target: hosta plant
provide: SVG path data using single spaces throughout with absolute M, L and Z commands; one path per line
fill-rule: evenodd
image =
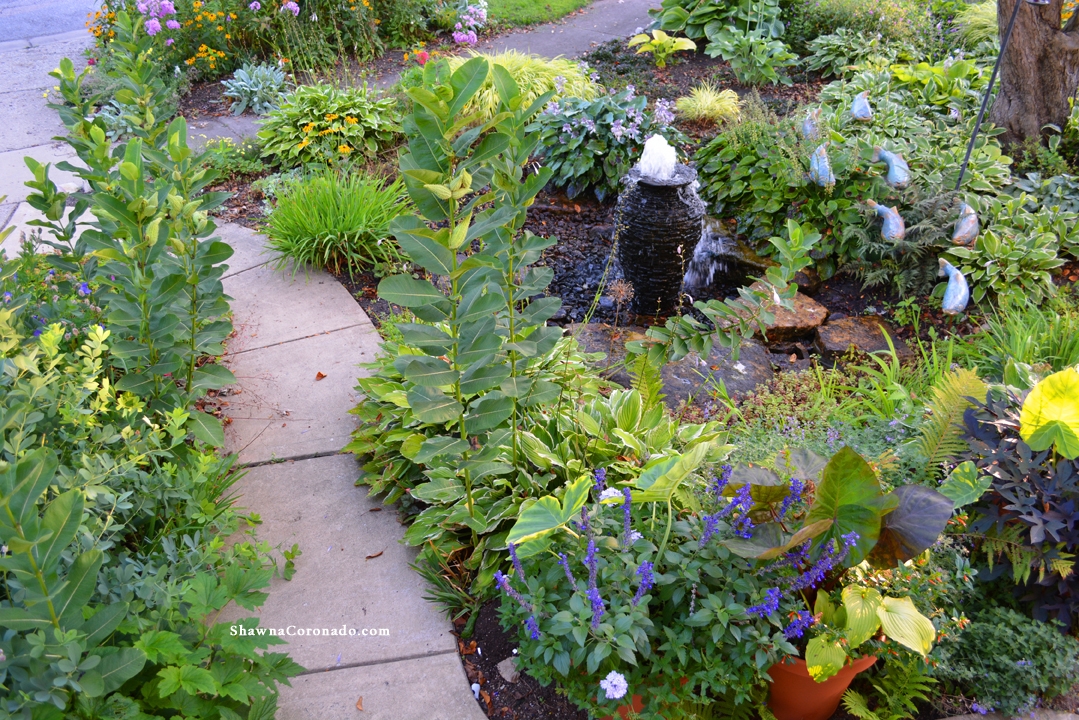
M 846 77 L 868 62 L 889 64 L 894 61 L 899 51 L 890 45 L 883 43 L 879 33 L 871 36 L 839 27 L 834 33 L 817 37 L 810 41 L 808 45 L 810 55 L 807 59 L 806 66 L 808 70 L 821 72 L 823 77 Z
M 637 53 L 651 53 L 658 69 L 666 67 L 667 59 L 676 52 L 696 50 L 696 42 L 687 38 L 675 38 L 670 36 L 662 30 L 657 29 L 652 31 L 651 37 L 643 33 L 636 35 L 629 40 L 628 47 L 637 47 Z
M 714 36 L 704 50 L 710 57 L 720 57 L 729 62 L 738 80 L 745 85 L 758 85 L 766 83 L 790 85 L 792 81 L 783 69 L 796 64 L 798 59 L 781 40 L 776 39 L 759 30 L 744 32 L 732 26 Z
M 333 164 L 359 156 L 371 156 L 394 145 L 400 131 L 399 118 L 395 103 L 391 98 L 379 98 L 366 87 L 338 89 L 326 84 L 300 86 L 293 91 L 262 121 L 258 137 L 263 146 L 263 156 L 284 167 L 314 163 Z

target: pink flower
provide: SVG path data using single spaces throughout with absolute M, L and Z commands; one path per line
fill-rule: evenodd
M 162 28 L 160 21 L 155 18 L 148 19 L 145 24 L 145 28 L 148 35 L 153 36 L 160 32 Z

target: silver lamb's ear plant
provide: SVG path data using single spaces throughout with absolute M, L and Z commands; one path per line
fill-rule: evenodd
M 286 76 L 283 70 L 274 65 L 263 63 L 256 65 L 245 63 L 242 68 L 235 71 L 233 78 L 222 82 L 225 88 L 224 96 L 233 99 L 232 112 L 237 115 L 242 114 L 249 108 L 258 115 L 266 115 L 278 107 L 287 88 Z

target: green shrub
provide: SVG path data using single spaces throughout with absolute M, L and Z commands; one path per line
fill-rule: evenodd
M 219 173 L 222 177 L 231 178 L 238 176 L 259 175 L 267 170 L 267 164 L 262 157 L 262 148 L 258 141 L 253 139 L 245 139 L 238 143 L 227 137 L 223 137 L 206 143 L 203 150 L 207 153 L 205 162 L 209 168 Z
M 592 100 L 602 93 L 603 89 L 590 78 L 587 70 L 575 61 L 562 58 L 548 59 L 514 50 L 510 50 L 497 54 L 484 54 L 472 52 L 471 57 L 484 57 L 492 68 L 497 65 L 506 69 L 517 85 L 528 106 L 543 94 L 553 92 L 552 100 L 558 101 L 564 98 L 577 98 Z M 492 118 L 500 102 L 492 70 L 483 85 L 466 107 L 466 112 L 479 112 L 484 120 Z M 460 67 L 469 57 L 463 56 L 448 58 L 449 68 L 453 71 Z
M 258 137 L 263 146 L 263 156 L 284 167 L 313 163 L 333 164 L 360 155 L 372 156 L 392 146 L 397 140 L 399 129 L 399 117 L 394 101 L 388 98 L 378 98 L 367 87 L 338 89 L 326 84 L 298 86 L 263 122 Z
M 710 83 L 704 83 L 693 88 L 688 96 L 679 98 L 676 102 L 676 110 L 683 117 L 689 120 L 704 121 L 719 124 L 737 117 L 740 112 L 741 103 L 737 93 L 729 89 L 720 91 Z
M 794 0 L 789 8 L 790 18 L 787 30 L 789 41 L 800 51 L 808 50 L 810 41 L 820 36 L 832 34 L 841 28 L 870 37 L 878 34 L 886 42 L 903 41 L 918 42 L 929 36 L 931 26 L 930 17 L 923 4 L 909 0 L 884 0 L 872 3 L 865 3 L 858 0 Z
M 592 101 L 570 97 L 559 103 L 551 103 L 539 118 L 538 126 L 542 143 L 539 152 L 544 164 L 554 172 L 553 183 L 564 188 L 571 198 L 591 189 L 601 201 L 618 192 L 619 183 L 639 157 L 645 139 L 654 134 L 662 134 L 673 145 L 684 143 L 685 139 L 681 132 L 671 126 L 675 116 L 668 101 L 658 100 L 650 113 L 647 97 L 636 95 L 633 85 L 615 95 L 604 95 Z
M 1015 717 L 1031 711 L 1041 699 L 1051 699 L 1070 690 L 1079 674 L 1079 643 L 1050 624 L 1028 618 L 1005 608 L 993 608 L 975 617 L 973 622 L 956 640 L 941 642 L 936 653 L 939 659 L 932 675 L 948 684 L 953 691 L 973 698 L 986 710 L 994 710 L 1007 717 Z
M 285 73 L 278 67 L 264 63 L 256 65 L 245 63 L 242 68 L 235 71 L 233 78 L 222 82 L 225 88 L 223 95 L 233 100 L 232 109 L 233 114 L 241 114 L 249 107 L 257 115 L 267 115 L 278 106 L 284 94 L 286 87 Z
M 890 65 L 905 51 L 903 47 L 895 47 L 896 43 L 884 43 L 879 35 L 870 36 L 864 33 L 852 31 L 845 28 L 838 28 L 834 33 L 813 38 L 806 46 L 809 53 L 806 64 L 807 70 L 820 71 L 823 77 L 847 77 L 867 63 Z
M 276 204 L 267 221 L 268 246 L 278 257 L 279 265 L 294 262 L 294 270 L 302 266 L 326 269 L 334 273 L 352 273 L 400 261 L 401 255 L 396 243 L 389 236 L 389 224 L 395 218 L 411 210 L 403 183 L 399 180 L 389 182 L 362 174 L 325 170 L 296 178 L 278 191 Z
M 738 81 L 744 85 L 760 85 L 766 83 L 780 83 L 788 85 L 792 82 L 783 69 L 797 64 L 798 58 L 785 43 L 768 35 L 761 31 L 745 32 L 732 25 L 714 35 L 704 52 L 713 57 L 720 56 L 729 63 Z

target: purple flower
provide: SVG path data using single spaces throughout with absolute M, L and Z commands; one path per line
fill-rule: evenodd
M 257 0 L 253 0 L 249 5 L 249 9 L 254 12 L 258 12 L 261 8 L 261 3 Z
M 780 507 L 779 514 L 780 518 L 783 518 L 793 505 L 800 500 L 805 488 L 805 483 L 799 479 L 795 478 L 790 481 L 788 494 L 784 497 Z
M 136 2 L 136 8 L 140 14 L 144 14 L 144 15 L 148 12 L 149 8 L 148 4 L 145 2 Z
M 983 706 L 976 702 L 974 702 L 971 707 L 972 711 L 981 715 L 984 715 L 991 711 L 994 708 L 990 708 Z
M 170 37 L 166 39 L 166 46 L 170 46 L 175 42 L 174 38 Z
M 733 472 L 732 465 L 726 464 L 721 467 L 722 472 L 719 478 L 713 478 L 713 487 L 712 489 L 717 501 L 721 499 L 723 495 L 723 492 L 729 482 Z
M 455 42 L 460 45 L 475 45 L 478 40 L 477 33 L 473 30 L 468 30 L 467 32 L 457 31 L 452 32 L 452 36 Z
M 781 595 L 780 588 L 769 588 L 765 593 L 765 599 L 762 603 L 746 608 L 746 614 L 761 618 L 765 618 L 774 613 L 778 610 Z
M 816 619 L 812 613 L 806 610 L 798 611 L 797 615 L 788 625 L 784 630 L 784 636 L 788 639 L 800 638 L 804 636 L 804 631 L 816 623 Z
M 80 296 L 86 296 L 91 294 L 92 292 L 87 283 L 83 282 L 78 287 L 77 291 Z
M 166 28 L 173 30 L 177 30 L 181 28 L 181 24 L 177 21 L 173 19 L 166 20 Z
M 556 115 L 561 112 L 561 108 L 558 102 L 552 101 L 547 106 L 543 112 L 543 114 L 548 115 Z
M 573 128 L 571 124 L 567 122 L 562 127 L 562 131 L 567 133 L 571 133 Z
M 628 690 L 628 684 L 624 676 L 616 671 L 612 670 L 604 679 L 600 681 L 600 687 L 604 691 L 606 699 L 613 700 L 620 699 L 625 696 Z
M 508 543 L 508 549 L 512 563 L 518 578 L 523 582 L 524 582 L 525 575 L 516 551 L 516 547 L 514 543 Z
M 717 515 L 705 515 L 703 518 L 704 526 L 704 530 L 699 541 L 699 548 L 704 548 L 717 531 L 719 519 Z
M 281 11 L 290 11 L 294 16 L 298 16 L 299 12 L 299 7 L 297 3 L 292 0 L 290 0 L 282 5 Z
M 592 586 L 588 591 L 587 594 L 590 601 L 593 614 L 591 625 L 592 629 L 598 628 L 601 618 L 605 613 L 605 605 L 598 589 Z
M 612 134 L 616 140 L 620 141 L 625 133 L 625 128 L 623 127 L 623 123 L 621 119 L 616 119 L 612 124 L 610 129 Z
M 559 564 L 563 567 L 565 574 L 575 593 L 578 589 L 575 579 L 568 565 L 568 562 L 564 553 L 559 553 Z
M 598 562 L 595 542 L 593 538 L 589 537 L 585 561 L 586 566 L 589 571 L 589 580 L 588 585 L 590 589 L 595 589 L 596 585 L 596 577 L 598 569 Z
M 13 296 L 11 292 L 5 292 L 3 295 L 3 300 L 5 303 L 9 303 L 13 300 Z
M 153 36 L 160 32 L 162 28 L 160 21 L 155 18 L 148 19 L 145 24 L 145 28 L 148 35 Z
M 653 563 L 649 562 L 643 562 L 635 572 L 640 578 L 640 583 L 631 603 L 634 607 L 638 604 L 640 600 L 654 585 L 653 568 Z
M 660 99 L 656 101 L 653 116 L 654 120 L 662 126 L 668 126 L 674 122 L 675 116 L 671 109 L 674 104 L 668 100 Z
M 171 0 L 162 0 L 160 3 L 160 12 L 164 15 L 170 15 L 176 13 L 175 7 Z
M 830 426 L 827 431 L 827 443 L 830 450 L 834 451 L 836 445 L 840 439 L 840 434 L 838 430 Z
M 605 484 L 607 472 L 606 468 L 598 468 L 594 470 L 594 477 L 595 489 L 597 493 L 602 493 L 606 486 Z
M 563 76 L 560 75 L 555 77 L 553 81 L 555 86 L 556 91 L 560 94 L 563 93 L 566 80 L 567 79 Z
M 632 532 L 631 521 L 631 491 L 628 487 L 623 489 L 623 522 L 624 528 L 623 539 L 624 547 L 628 548 L 632 543 L 631 536 Z
M 627 86 L 625 92 L 626 94 L 625 101 L 628 102 L 633 100 L 635 96 L 635 86 L 631 84 Z
M 540 639 L 541 634 L 535 616 L 531 614 L 526 621 L 525 625 L 530 634 L 531 639 L 536 640 Z
M 510 584 L 509 578 L 499 571 L 495 571 L 494 578 L 497 585 L 508 595 L 516 601 L 527 611 L 531 612 L 532 608 L 514 588 Z

